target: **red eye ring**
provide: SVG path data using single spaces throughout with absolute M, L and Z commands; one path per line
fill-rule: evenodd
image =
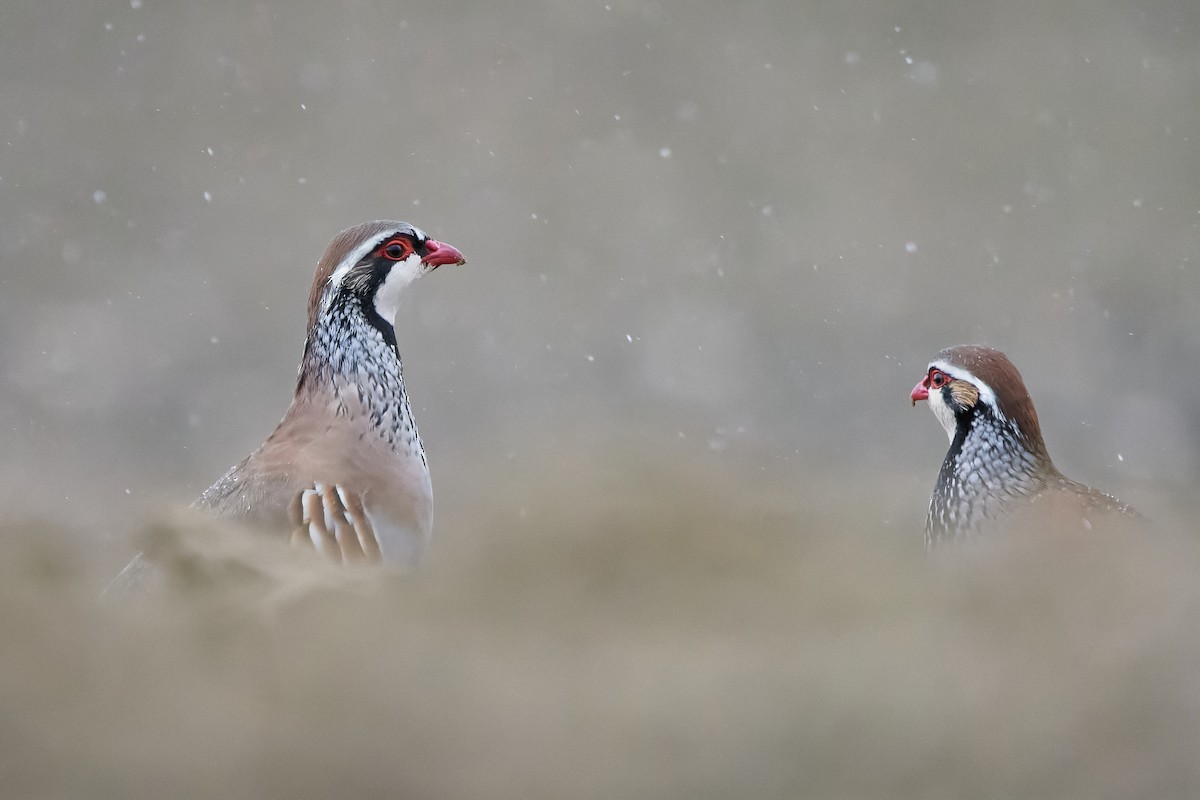
M 406 259 L 414 252 L 411 243 L 404 239 L 397 238 L 389 241 L 380 247 L 379 254 L 383 257 L 393 261 L 401 261 Z
M 942 371 L 935 368 L 930 370 L 927 379 L 927 384 L 929 388 L 938 389 L 942 388 L 953 380 L 951 377 Z

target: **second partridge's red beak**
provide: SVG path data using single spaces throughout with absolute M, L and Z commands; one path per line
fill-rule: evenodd
M 916 384 L 911 393 L 911 397 L 912 405 L 915 406 L 916 402 L 920 400 L 928 400 L 929 394 L 927 383 L 928 378 L 924 378 Z
M 466 259 L 459 250 L 452 246 L 429 238 L 425 243 L 428 252 L 422 259 L 422 263 L 435 268 L 440 265 L 451 264 L 460 265 L 466 263 Z

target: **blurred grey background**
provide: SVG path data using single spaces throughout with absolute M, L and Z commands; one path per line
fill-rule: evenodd
M 6 518 L 65 528 L 108 572 L 132 550 L 126 537 L 162 509 L 186 503 L 265 437 L 287 407 L 304 334 L 304 302 L 318 255 L 337 231 L 370 218 L 403 218 L 463 250 L 470 263 L 437 271 L 407 295 L 396 327 L 409 390 L 432 467 L 438 519 L 427 582 L 444 587 L 470 557 L 501 565 L 518 584 L 580 558 L 569 574 L 623 593 L 676 566 L 666 555 L 639 572 L 557 543 L 539 570 L 538 555 L 560 528 L 588 528 L 638 552 L 657 531 L 692 526 L 705 553 L 740 527 L 766 526 L 788 539 L 837 539 L 840 519 L 871 549 L 919 554 L 926 502 L 946 445 L 940 427 L 907 397 L 936 350 L 980 341 L 1007 351 L 1026 377 L 1054 458 L 1068 475 L 1111 491 L 1159 521 L 1190 518 L 1200 469 L 1200 8 L 1193 2 L 525 2 L 7 3 L 0 7 L 0 494 Z M 845 563 L 837 556 L 810 570 L 835 575 Z M 790 564 L 791 544 L 762 558 Z
M 454 478 L 466 461 L 520 466 L 617 435 L 682 461 L 732 462 L 739 453 L 766 472 L 835 473 L 868 495 L 896 476 L 920 475 L 920 491 L 893 510 L 916 529 L 944 446 L 936 422 L 909 407 L 907 393 L 940 347 L 982 341 L 1008 351 L 1030 384 L 1053 454 L 1068 473 L 1150 507 L 1196 485 L 1200 463 L 1200 157 L 1200 11 L 1193 3 L 524 3 L 136 3 L 11 5 L 0 12 L 0 168 L 2 489 L 4 506 L 42 517 L 130 519 L 154 499 L 188 501 L 269 432 L 288 403 L 304 332 L 304 303 L 316 259 L 335 232 L 368 218 L 405 218 L 462 249 L 471 263 L 424 280 L 406 299 L 397 331 L 440 502 L 469 503 L 473 492 Z

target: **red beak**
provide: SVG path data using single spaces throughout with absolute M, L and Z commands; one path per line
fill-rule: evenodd
M 428 238 L 425 243 L 428 252 L 422 259 L 422 263 L 434 267 L 449 264 L 460 265 L 466 263 L 465 257 L 453 246 Z
M 916 384 L 911 393 L 912 406 L 915 406 L 916 402 L 920 400 L 928 400 L 929 396 L 929 393 L 927 384 L 928 378 L 926 377 Z

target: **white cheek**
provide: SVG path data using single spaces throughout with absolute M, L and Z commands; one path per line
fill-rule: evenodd
M 399 307 L 400 299 L 406 287 L 414 280 L 422 274 L 424 267 L 418 254 L 414 253 L 406 259 L 393 264 L 387 276 L 376 293 L 374 302 L 376 311 L 380 317 L 390 324 L 394 324 Z
M 944 429 L 949 439 L 953 440 L 957 427 L 957 422 L 954 412 L 943 399 L 942 390 L 931 390 L 928 399 L 929 406 L 932 412 Z

